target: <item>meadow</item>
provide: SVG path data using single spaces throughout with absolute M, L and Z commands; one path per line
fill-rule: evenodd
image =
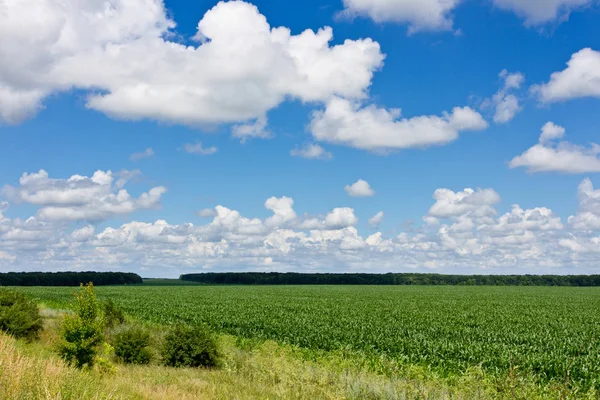
M 135 319 L 151 324 L 205 323 L 217 332 L 245 339 L 250 343 L 270 340 L 299 349 L 306 358 L 332 353 L 360 361 L 365 369 L 388 376 L 415 366 L 444 379 L 457 379 L 477 367 L 488 377 L 523 377 L 540 387 L 561 385 L 582 393 L 600 389 L 600 288 L 536 287 L 396 286 L 141 286 L 97 287 L 98 296 L 111 298 Z M 67 308 L 73 288 L 31 287 L 22 289 L 50 308 Z

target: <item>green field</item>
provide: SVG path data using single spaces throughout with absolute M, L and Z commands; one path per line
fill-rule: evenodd
M 141 286 L 97 287 L 99 296 L 112 298 L 136 319 L 153 323 L 168 324 L 180 322 L 209 324 L 216 331 L 247 338 L 268 339 L 305 348 L 307 352 L 336 351 L 362 357 L 370 368 L 386 373 L 386 366 L 397 364 L 401 366 L 417 365 L 443 377 L 459 376 L 469 368 L 480 366 L 488 376 L 507 376 L 513 372 L 524 375 L 541 385 L 564 384 L 584 390 L 600 387 L 600 288 L 533 287 L 370 286 Z M 49 306 L 66 307 L 73 288 L 22 288 Z

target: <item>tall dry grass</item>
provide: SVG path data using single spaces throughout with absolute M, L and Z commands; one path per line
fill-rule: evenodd
M 0 333 L 0 399 L 4 400 L 21 399 L 98 399 L 112 399 L 119 398 L 102 386 L 97 378 L 90 374 L 76 370 L 66 365 L 58 358 L 44 358 L 28 355 L 14 339 Z

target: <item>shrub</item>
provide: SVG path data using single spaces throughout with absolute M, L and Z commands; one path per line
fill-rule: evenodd
M 37 304 L 29 299 L 23 294 L 18 292 L 5 290 L 0 290 L 0 330 L 18 338 L 25 338 L 29 340 L 37 338 L 43 326 L 42 321 Z
M 66 315 L 64 318 L 61 331 L 62 341 L 59 345 L 58 349 L 59 353 L 63 359 L 79 368 L 83 368 L 85 366 L 92 367 L 98 350 L 98 346 L 103 342 L 103 337 L 102 333 L 104 325 L 100 304 L 97 299 L 92 282 L 85 286 L 80 285 L 80 291 L 73 294 L 75 298 L 74 307 L 75 315 Z
M 150 334 L 142 328 L 134 326 L 126 328 L 119 332 L 114 337 L 114 346 L 115 354 L 118 360 L 124 363 L 131 364 L 148 364 L 151 358 L 151 354 L 148 348 L 150 341 Z
M 218 354 L 215 341 L 210 333 L 206 328 L 199 326 L 177 326 L 168 333 L 165 338 L 162 353 L 164 364 L 168 366 L 179 367 L 197 367 L 202 366 L 209 367 L 217 365 Z
M 121 308 L 116 305 L 111 299 L 107 299 L 102 305 L 104 316 L 105 324 L 107 328 L 111 328 L 117 325 L 121 325 L 125 322 L 125 318 L 124 313 Z

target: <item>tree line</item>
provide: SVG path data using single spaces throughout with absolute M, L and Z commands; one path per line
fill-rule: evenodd
M 319 285 L 323 284 L 332 285 L 481 285 L 504 286 L 600 286 L 600 275 L 455 275 L 404 273 L 371 274 L 365 273 L 287 273 L 269 272 L 265 273 L 255 272 L 225 272 L 223 273 L 209 273 L 185 274 L 180 276 L 180 280 L 211 284 L 236 284 L 259 285 Z
M 114 285 L 137 284 L 143 283 L 142 278 L 138 275 L 134 273 L 118 272 L 99 272 L 88 271 L 84 272 L 18 272 L 0 273 L 0 286 L 79 286 L 81 283 L 86 284 L 90 282 L 97 286 L 104 285 Z

